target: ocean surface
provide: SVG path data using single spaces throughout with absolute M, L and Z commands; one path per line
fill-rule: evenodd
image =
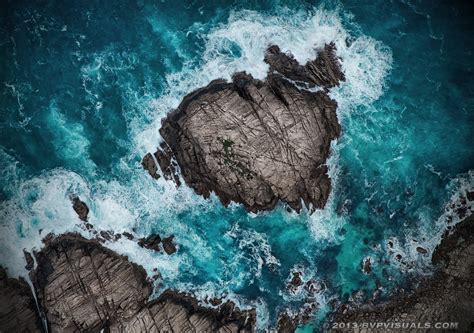
M 139 238 L 153 232 L 163 235 L 173 234 L 179 250 L 173 256 L 148 251 L 125 239 L 105 244 L 151 271 L 157 267 L 162 277 L 156 284 L 156 296 L 168 287 L 192 292 L 200 298 L 222 297 L 236 301 L 242 307 L 257 307 L 259 329 L 273 327 L 281 310 L 296 313 L 310 303 L 317 305 L 313 322 L 300 328 L 300 332 L 317 330 L 334 300 L 367 299 L 379 288 L 383 299 L 399 288 L 413 288 L 419 276 L 431 274 L 431 254 L 443 232 L 458 220 L 454 211 L 467 190 L 474 188 L 474 5 L 467 1 L 187 1 L 1 1 L 0 20 L 0 261 L 13 276 L 26 275 L 22 250 L 40 249 L 42 236 L 74 230 L 92 238 L 71 208 L 70 195 L 78 195 L 91 208 L 90 221 L 97 230 L 133 231 Z M 184 185 L 179 188 L 162 178 L 156 182 L 140 167 L 141 158 L 160 144 L 159 122 L 188 93 L 217 78 L 229 78 L 236 71 L 244 70 L 259 78 L 265 78 L 267 67 L 262 58 L 267 45 L 275 43 L 302 62 L 314 57 L 315 49 L 333 40 L 347 80 L 329 93 L 338 103 L 338 115 L 343 129 L 341 138 L 333 144 L 329 167 L 334 187 L 327 207 L 312 214 L 287 212 L 283 204 L 270 212 L 250 214 L 237 204 L 224 208 L 215 196 L 205 200 Z M 302 273 L 303 282 L 312 281 L 315 293 L 308 293 L 301 287 L 291 291 L 287 286 L 296 270 Z M 368 276 L 362 272 L 362 261 L 371 260 L 372 271 Z M 418 253 L 417 246 L 427 250 L 427 254 Z

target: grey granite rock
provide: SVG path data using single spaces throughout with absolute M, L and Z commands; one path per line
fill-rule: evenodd
M 49 332 L 123 332 L 254 332 L 256 318 L 255 311 L 241 311 L 231 302 L 224 303 L 215 309 L 210 309 L 200 306 L 195 298 L 170 290 L 166 291 L 156 300 L 148 302 L 152 290 L 151 283 L 142 267 L 132 263 L 126 258 L 104 247 L 96 240 L 87 240 L 76 234 L 65 234 L 57 237 L 49 236 L 45 241 L 45 246 L 42 251 L 35 253 L 38 267 L 30 274 L 37 293 L 40 307 L 46 316 Z M 25 319 L 28 323 L 34 319 Z
M 153 177 L 155 179 L 159 179 L 160 177 L 161 176 L 157 173 L 158 169 L 152 154 L 148 153 L 143 158 L 141 164 L 144 169 L 147 170 L 151 177 Z
M 167 237 L 162 240 L 164 251 L 169 255 L 174 254 L 177 250 L 176 246 L 174 243 L 174 236 L 172 235 L 168 237 Z
M 282 53 L 276 45 L 268 49 L 265 60 L 270 66 L 267 78 L 261 81 L 244 72 L 234 74 L 232 81 L 216 80 L 186 96 L 177 109 L 171 112 L 163 121 L 160 132 L 164 141 L 155 155 L 166 179 L 178 179 L 176 161 L 186 183 L 198 193 L 207 198 L 214 191 L 225 206 L 232 201 L 243 204 L 249 211 L 272 209 L 280 199 L 298 212 L 302 207 L 302 202 L 311 209 L 320 208 L 325 205 L 331 188 L 331 184 L 326 163 L 330 150 L 330 142 L 341 134 L 336 114 L 337 103 L 328 96 L 327 89 L 337 85 L 344 78 L 331 43 L 319 51 L 316 59 L 300 66 L 290 55 Z
M 81 201 L 79 197 L 76 196 L 70 197 L 73 204 L 73 208 L 75 212 L 76 212 L 78 216 L 82 221 L 86 222 L 88 221 L 88 217 L 89 209 L 87 205 L 82 201 Z
M 75 234 L 66 234 L 59 237 L 48 239 L 43 250 L 35 254 L 37 261 L 37 267 L 31 275 L 32 280 L 37 291 L 39 301 L 47 319 L 50 332 L 100 331 L 107 322 L 122 321 L 132 318 L 137 311 L 145 306 L 147 299 L 151 292 L 151 286 L 146 279 L 146 274 L 143 268 L 128 261 L 126 257 L 121 256 L 101 246 L 97 241 L 87 240 Z
M 225 303 L 219 307 L 217 311 L 199 306 L 194 298 L 172 291 L 166 291 L 156 300 L 152 302 L 129 321 L 124 323 L 117 323 L 109 327 L 111 332 L 210 332 L 230 333 L 243 332 L 255 332 L 255 311 L 241 312 L 233 303 L 229 302 Z
M 7 275 L 7 271 L 0 266 L 0 332 L 43 332 L 41 320 L 37 308 L 34 297 L 28 284 L 22 279 L 9 278 Z
M 138 244 L 139 246 L 159 252 L 160 250 L 161 237 L 157 234 L 152 234 L 148 236 L 149 237 L 139 239 Z

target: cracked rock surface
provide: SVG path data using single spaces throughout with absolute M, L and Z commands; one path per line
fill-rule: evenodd
M 206 198 L 214 191 L 225 206 L 232 201 L 240 203 L 248 210 L 253 212 L 272 209 L 280 199 L 297 212 L 304 205 L 312 210 L 324 207 L 330 192 L 331 184 L 326 163 L 330 150 L 331 141 L 340 136 L 340 127 L 336 114 L 337 103 L 328 96 L 328 89 L 338 85 L 344 78 L 332 43 L 317 52 L 317 58 L 301 66 L 290 54 L 281 52 L 277 46 L 271 46 L 264 57 L 269 66 L 269 71 L 265 80 L 258 80 L 244 72 L 235 73 L 230 83 L 220 79 L 187 95 L 178 107 L 163 120 L 160 132 L 164 140 L 160 148 L 154 155 L 166 179 L 178 180 L 176 173 L 179 167 L 185 183 Z M 151 160 L 148 154 L 144 161 L 150 174 L 154 173 L 154 166 L 147 165 Z
M 7 271 L 0 266 L 0 332 L 32 332 L 36 333 L 42 332 L 42 326 L 33 294 L 32 293 L 29 285 L 22 279 L 15 279 L 7 277 Z
M 44 249 L 35 254 L 37 265 L 36 269 L 30 273 L 38 299 L 39 306 L 46 319 L 49 332 L 127 332 L 253 332 L 256 318 L 255 310 L 241 311 L 231 302 L 225 303 L 214 309 L 201 307 L 194 298 L 168 289 L 156 300 L 148 301 L 153 288 L 142 267 L 128 261 L 128 259 L 104 247 L 96 240 L 87 240 L 76 234 L 65 234 L 60 236 L 46 238 Z M 21 299 L 22 311 L 6 315 L 2 312 L 2 327 L 19 321 L 27 325 L 34 325 L 39 319 L 39 315 L 24 304 L 31 304 L 32 297 L 25 300 Z M 41 332 L 41 324 L 37 330 L 31 329 L 30 332 Z M 5 295 L 2 277 L 2 297 Z M 21 292 L 21 288 L 13 288 L 16 293 Z M 11 279 L 15 284 L 20 280 Z M 29 287 L 25 283 L 27 292 Z

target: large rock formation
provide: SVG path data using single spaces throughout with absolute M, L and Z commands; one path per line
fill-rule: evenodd
M 143 268 L 130 262 L 125 258 L 101 246 L 95 241 L 87 240 L 75 235 L 67 234 L 57 238 L 53 238 L 47 241 L 43 250 L 36 255 L 38 265 L 32 276 L 41 306 L 44 310 L 51 332 L 98 331 L 108 322 L 123 321 L 129 319 L 144 306 L 151 291 L 151 286 L 146 280 L 146 274 Z
M 43 332 L 41 320 L 37 308 L 34 297 L 28 284 L 22 279 L 17 279 L 9 278 L 5 269 L 0 266 L 0 332 L 25 332 L 38 333 Z
M 277 46 L 269 47 L 264 59 L 269 65 L 269 74 L 263 82 L 244 72 L 234 74 L 232 81 L 214 80 L 210 84 L 187 95 L 176 110 L 172 111 L 163 122 L 160 132 L 164 141 L 154 156 L 166 178 L 178 180 L 176 173 L 178 165 L 186 183 L 198 193 L 207 198 L 214 191 L 225 206 L 231 201 L 241 203 L 250 211 L 272 209 L 280 199 L 298 212 L 302 207 L 302 202 L 311 209 L 323 207 L 329 195 L 331 186 L 325 163 L 329 154 L 331 141 L 339 136 L 340 130 L 336 114 L 337 103 L 328 96 L 328 89 L 337 85 L 344 78 L 335 54 L 335 47 L 331 43 L 319 51 L 316 59 L 301 66 L 291 55 L 282 53 Z M 147 155 L 144 165 L 153 177 L 155 172 L 154 165 L 150 166 L 153 157 Z
M 432 259 L 433 263 L 438 269 L 434 276 L 423 283 L 414 293 L 406 295 L 398 295 L 386 302 L 377 306 L 365 305 L 360 307 L 342 306 L 336 314 L 332 321 L 334 323 L 356 323 L 360 324 L 377 323 L 391 325 L 400 325 L 399 329 L 380 326 L 367 329 L 362 326 L 358 329 L 352 328 L 350 332 L 400 332 L 402 326 L 404 332 L 417 332 L 424 331 L 412 325 L 420 325 L 442 323 L 459 323 L 456 330 L 451 327 L 452 331 L 461 332 L 471 332 L 474 328 L 474 214 L 457 224 L 452 234 L 446 234 L 441 243 L 435 250 Z M 434 326 L 430 328 L 434 330 Z
M 228 301 L 216 309 L 210 309 L 199 306 L 196 300 L 191 297 L 172 291 L 167 291 L 154 301 L 148 302 L 152 287 L 143 268 L 128 261 L 127 258 L 105 248 L 97 240 L 87 240 L 76 234 L 67 234 L 57 237 L 50 237 L 46 240 L 44 249 L 36 254 L 37 268 L 30 273 L 38 298 L 39 306 L 46 317 L 49 332 L 98 332 L 102 330 L 110 332 L 254 332 L 255 320 L 255 311 L 241 311 Z M 26 312 L 30 307 L 22 306 L 22 311 L 5 315 L 6 322 L 2 316 L 2 327 L 21 321 L 22 325 L 32 325 L 38 321 Z M 9 300 L 2 300 L 2 305 L 10 306 Z

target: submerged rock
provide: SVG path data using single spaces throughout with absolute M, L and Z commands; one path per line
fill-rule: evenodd
M 298 292 L 303 284 L 302 273 L 298 271 L 294 271 L 290 273 L 290 278 L 286 286 L 286 289 L 292 294 L 294 294 Z
M 331 141 L 339 136 L 340 128 L 336 114 L 337 103 L 328 96 L 327 89 L 336 86 L 344 78 L 335 55 L 335 48 L 332 44 L 319 51 L 316 59 L 302 66 L 290 55 L 281 52 L 276 45 L 268 49 L 265 60 L 270 66 L 267 78 L 261 81 L 244 72 L 234 74 L 232 81 L 214 80 L 210 84 L 187 95 L 175 111 L 170 113 L 163 122 L 160 132 L 165 141 L 155 155 L 164 174 L 169 179 L 177 179 L 174 161 L 178 164 L 185 182 L 197 192 L 207 198 L 214 191 L 225 206 L 232 201 L 243 204 L 249 211 L 255 211 L 272 209 L 280 199 L 285 202 L 293 209 L 299 211 L 302 207 L 301 200 L 310 209 L 325 207 L 331 186 L 326 161 L 329 154 Z

